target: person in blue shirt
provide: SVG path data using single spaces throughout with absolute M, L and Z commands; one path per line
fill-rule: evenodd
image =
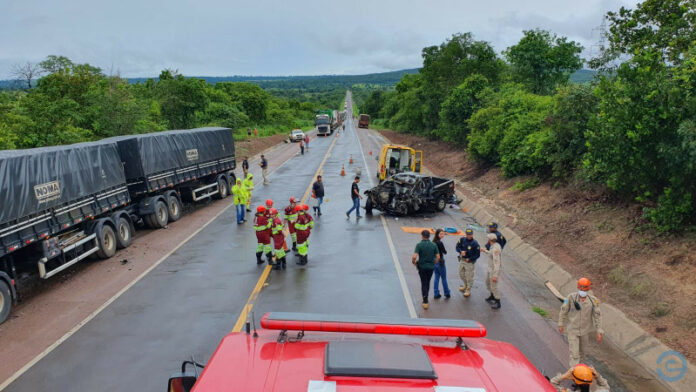
M 497 230 L 499 225 L 495 222 L 491 222 L 488 224 L 489 230 L 489 232 L 495 234 L 497 238 L 496 242 L 500 245 L 501 249 L 502 250 L 505 246 L 507 241 L 506 240 L 502 233 Z M 486 250 L 490 250 L 490 246 L 488 242 L 485 246 Z
M 480 245 L 473 237 L 473 229 L 466 229 L 465 233 L 465 237 L 460 238 L 456 246 L 456 251 L 458 252 L 459 264 L 459 275 L 463 283 L 459 289 L 465 297 L 469 297 L 473 288 L 475 269 L 475 264 L 480 256 Z

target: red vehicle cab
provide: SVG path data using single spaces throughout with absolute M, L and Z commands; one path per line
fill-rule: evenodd
M 512 345 L 486 339 L 486 328 L 478 322 L 465 320 L 424 319 L 369 317 L 272 312 L 265 314 L 261 320 L 262 329 L 252 334 L 247 323 L 247 332 L 231 333 L 224 338 L 198 378 L 196 373 L 183 373 L 175 375 L 169 380 L 169 392 L 285 391 L 330 392 L 401 391 L 458 392 L 555 391 L 546 378 Z

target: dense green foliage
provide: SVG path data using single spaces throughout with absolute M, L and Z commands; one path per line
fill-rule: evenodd
M 169 70 L 164 70 L 157 79 L 150 79 L 134 84 L 125 79 L 105 76 L 100 69 L 87 64 L 76 64 L 63 56 L 49 56 L 40 66 L 44 76 L 38 80 L 35 88 L 27 91 L 16 90 L 0 92 L 0 149 L 27 148 L 93 140 L 111 136 L 159 131 L 166 129 L 184 129 L 202 126 L 223 126 L 235 129 L 238 138 L 245 138 L 247 127 L 259 128 L 262 136 L 297 128 L 311 128 L 315 110 L 323 108 L 336 108 L 345 94 L 345 89 L 321 90 L 306 95 L 300 91 L 296 94 L 286 91 L 280 94 L 264 90 L 259 85 L 245 82 L 221 82 L 213 85 L 202 79 L 188 78 Z
M 582 66 L 581 46 L 543 30 L 525 31 L 521 40 L 503 52 L 505 61 L 497 56 L 488 43 L 474 40 L 469 33 L 456 35 L 439 45 L 423 49 L 423 67 L 418 74 L 404 76 L 394 89 L 371 93 L 360 108 L 373 116 L 375 124 L 467 146 L 471 157 L 499 165 L 506 177 L 527 174 L 556 181 L 574 178 L 603 184 L 618 196 L 643 203 L 646 218 L 660 231 L 671 231 L 694 225 L 696 220 L 696 58 L 696 3 L 690 0 L 647 0 L 634 8 L 608 13 L 608 46 L 591 63 L 600 73 L 583 72 L 585 80 L 594 75 L 592 83 L 570 84 L 568 78 Z

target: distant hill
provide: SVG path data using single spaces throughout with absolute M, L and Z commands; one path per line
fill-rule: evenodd
M 581 84 L 591 82 L 594 78 L 597 73 L 596 71 L 585 69 L 581 69 L 571 74 L 570 79 L 571 82 Z
M 299 89 L 313 91 L 318 91 L 339 88 L 347 88 L 355 85 L 374 86 L 393 86 L 406 74 L 414 74 L 418 72 L 418 68 L 414 68 L 389 72 L 355 75 L 277 76 L 244 76 L 240 75 L 228 76 L 191 76 L 193 77 L 203 79 L 212 84 L 220 82 L 248 82 L 257 84 L 266 89 Z M 591 81 L 597 72 L 590 70 L 582 69 L 571 74 L 570 81 L 576 83 L 586 83 Z M 13 80 L 0 80 L 0 89 L 14 89 L 22 85 Z M 130 83 L 143 83 L 149 78 L 128 78 Z

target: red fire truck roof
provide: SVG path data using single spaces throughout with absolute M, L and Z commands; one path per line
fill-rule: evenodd
M 316 315 L 292 313 L 267 313 L 261 320 L 262 329 L 258 331 L 258 337 L 244 333 L 231 333 L 224 338 L 193 388 L 193 392 L 234 391 L 284 391 L 333 392 L 392 391 L 467 392 L 520 391 L 554 391 L 554 389 L 532 364 L 512 345 L 485 339 L 486 330 L 480 323 L 466 320 L 412 319 L 392 319 L 365 317 Z

